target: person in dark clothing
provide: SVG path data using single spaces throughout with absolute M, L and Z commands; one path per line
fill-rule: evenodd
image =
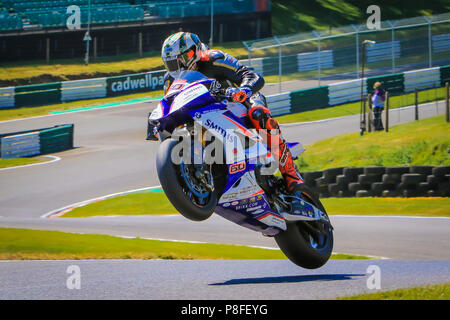
M 279 126 L 267 107 L 265 97 L 259 92 L 265 84 L 263 77 L 250 68 L 243 65 L 234 57 L 220 50 L 210 49 L 194 34 L 186 32 L 178 32 L 168 37 L 163 44 L 162 56 L 167 72 L 164 78 L 164 92 L 168 91 L 174 79 L 173 74 L 181 70 L 195 70 L 210 78 L 216 79 L 226 91 L 226 95 L 231 96 L 234 102 L 243 103 L 247 100 L 250 104 L 248 111 L 248 117 L 255 128 L 265 132 L 265 141 L 270 149 L 273 144 L 278 144 L 279 148 L 273 148 L 272 152 L 279 160 L 279 168 L 285 180 L 288 190 L 292 190 L 303 182 L 286 142 L 281 135 Z

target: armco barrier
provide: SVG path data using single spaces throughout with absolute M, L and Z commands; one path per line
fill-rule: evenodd
M 333 84 L 328 85 L 328 89 L 329 93 L 328 95 L 329 101 L 329 105 L 334 105 L 352 102 L 360 100 L 361 90 L 361 80 L 352 80 L 349 81 Z M 363 94 L 367 96 L 367 83 L 365 78 L 363 81 Z
M 444 87 L 446 82 L 450 82 L 450 66 L 445 66 L 440 68 L 440 74 L 441 86 Z
M 270 106 L 270 110 L 272 115 L 275 116 L 284 114 L 291 113 L 291 102 L 290 93 L 288 92 L 289 93 L 284 93 L 270 96 L 266 97 L 267 104 Z
M 404 92 L 411 92 L 416 89 L 420 90 L 438 87 L 440 86 L 440 67 L 434 68 L 404 72 Z
M 291 112 L 295 113 L 317 109 L 329 106 L 328 105 L 328 85 L 319 87 L 308 89 L 293 91 L 290 93 L 291 103 Z
M 14 107 L 15 105 L 14 87 L 8 87 L 4 88 L 0 88 L 0 107 Z
M 398 73 L 396 74 L 392 74 L 380 76 L 368 77 L 367 80 L 367 92 L 370 93 L 374 92 L 373 85 L 377 82 L 381 82 L 384 89 L 389 92 L 391 96 L 395 95 L 404 94 L 404 78 L 403 73 Z
M 241 63 L 254 69 L 254 71 L 258 73 L 263 76 L 264 76 L 263 61 L 264 58 L 253 58 L 255 59 L 251 59 L 251 65 L 249 61 L 250 60 L 240 60 Z
M 95 98 L 101 98 L 106 97 L 107 93 L 106 86 L 106 78 L 99 78 L 95 79 L 81 80 L 61 82 L 61 101 L 69 101 L 86 99 Z
M 28 133 L 9 136 L 1 138 L 1 158 L 6 159 L 21 157 L 32 156 L 40 154 L 40 141 L 39 132 L 31 132 L 33 133 Z
M 40 154 L 54 153 L 73 148 L 74 129 L 74 125 L 72 124 L 70 125 L 64 125 L 53 128 L 41 130 L 39 134 L 40 140 Z
M 301 173 L 306 184 L 322 197 L 406 197 L 429 196 L 439 196 L 450 197 L 450 166 L 411 166 L 409 167 L 364 167 L 356 168 L 352 167 L 342 168 L 334 168 L 321 171 L 309 172 Z
M 17 132 L 13 132 L 4 134 L 0 134 L 0 153 L 2 158 L 13 158 L 31 156 L 42 154 L 54 153 L 73 148 L 74 132 L 74 124 L 69 124 L 67 125 L 58 125 L 53 127 Z
M 19 86 L 15 87 L 15 107 L 21 107 L 34 106 L 54 104 L 61 102 L 61 83 L 46 83 L 48 84 L 43 84 L 23 86 Z
M 432 38 L 432 43 L 433 53 L 439 53 L 443 52 L 450 51 L 450 34 L 442 34 L 440 35 L 434 35 Z
M 0 108 L 8 108 L 28 106 L 46 105 L 63 101 L 71 101 L 81 99 L 108 97 L 140 92 L 148 92 L 163 89 L 164 70 L 144 73 L 105 78 L 71 81 L 27 86 L 0 88 Z M 351 80 L 326 86 L 294 91 L 290 92 L 290 108 L 280 102 L 278 98 L 268 98 L 270 108 L 277 108 L 276 115 L 291 112 L 300 112 L 350 102 L 359 101 L 361 93 L 361 79 Z M 416 88 L 420 90 L 441 86 L 450 81 L 450 66 L 439 67 L 394 74 L 370 77 L 364 79 L 363 90 L 364 95 L 373 92 L 373 84 L 378 81 L 382 83 L 383 87 L 390 92 L 391 96 L 413 91 Z M 262 69 L 266 74 L 267 64 L 271 64 L 272 72 L 279 64 L 273 56 L 269 62 L 268 58 L 253 59 L 252 64 L 257 70 Z M 282 57 L 286 59 L 291 59 L 297 69 L 298 67 L 297 55 Z M 328 53 L 324 50 L 323 55 L 335 55 L 335 51 Z M 323 67 L 331 61 L 321 60 Z M 242 62 L 248 65 L 248 60 Z M 285 63 L 284 68 L 290 65 Z
M 287 113 L 289 112 L 294 113 L 318 109 L 345 103 L 360 101 L 361 97 L 361 79 L 358 79 L 349 81 L 332 84 L 325 86 L 318 87 L 294 91 L 290 92 L 290 108 L 283 109 Z M 417 70 L 407 72 L 370 77 L 363 79 L 363 95 L 374 92 L 373 86 L 375 82 L 381 82 L 384 89 L 388 91 L 391 96 L 400 95 L 405 93 L 414 91 L 416 89 L 421 90 L 445 86 L 445 82 L 450 82 L 450 66 L 439 67 Z M 283 111 L 277 107 L 280 103 L 279 99 L 272 100 L 270 96 L 267 98 L 269 109 L 277 108 L 276 115 L 281 115 Z M 289 101 L 285 98 L 285 102 Z
M 297 55 L 298 65 L 298 71 L 301 72 L 306 71 L 315 70 L 319 69 L 319 64 L 321 69 L 328 69 L 334 67 L 333 54 L 333 50 L 326 50 L 319 52 L 302 53 Z
M 396 59 L 400 57 L 400 41 L 397 40 L 393 42 L 382 42 L 376 43 L 372 46 L 367 46 L 367 62 L 373 62 L 392 59 L 392 46 L 394 46 L 394 56 Z

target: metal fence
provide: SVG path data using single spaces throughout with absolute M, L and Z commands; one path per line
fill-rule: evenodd
M 382 21 L 379 28 L 375 30 L 370 29 L 365 25 L 352 25 L 330 29 L 262 39 L 242 42 L 248 51 L 249 64 L 266 77 L 273 77 L 271 82 L 278 80 L 280 93 L 282 91 L 282 81 L 305 78 L 317 79 L 319 87 L 324 79 L 334 80 L 338 79 L 349 80 L 360 77 L 364 53 L 364 64 L 366 75 L 376 75 L 384 73 L 395 73 L 414 69 L 445 65 L 450 62 L 450 12 L 442 14 L 395 20 Z M 365 44 L 364 51 L 362 46 L 365 40 L 372 40 L 374 44 Z

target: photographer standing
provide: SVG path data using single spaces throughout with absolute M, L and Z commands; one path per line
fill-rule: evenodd
M 374 118 L 373 122 L 375 130 L 375 131 L 379 131 L 384 130 L 384 129 L 381 116 L 384 108 L 385 97 L 386 98 L 385 91 L 386 90 L 382 89 L 382 86 L 380 82 L 376 82 L 373 87 L 375 91 L 372 97 L 373 112 Z

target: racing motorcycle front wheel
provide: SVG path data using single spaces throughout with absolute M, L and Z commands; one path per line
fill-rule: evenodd
M 160 144 L 156 158 L 157 173 L 162 187 L 167 197 L 174 207 L 185 217 L 194 221 L 202 221 L 208 219 L 213 213 L 218 201 L 216 192 L 213 187 L 213 184 L 205 173 L 204 166 L 200 165 L 188 164 L 181 161 L 176 165 L 172 160 L 172 151 L 179 141 L 169 138 Z M 182 153 L 179 157 L 183 158 Z
M 309 269 L 315 269 L 324 265 L 329 259 L 332 253 L 333 245 L 333 230 L 330 224 L 323 221 L 293 221 L 287 223 L 287 230 L 281 232 L 275 236 L 275 240 L 282 251 L 291 261 L 301 267 Z M 325 214 L 325 209 L 319 199 L 304 185 L 300 189 L 305 200 L 315 206 Z

